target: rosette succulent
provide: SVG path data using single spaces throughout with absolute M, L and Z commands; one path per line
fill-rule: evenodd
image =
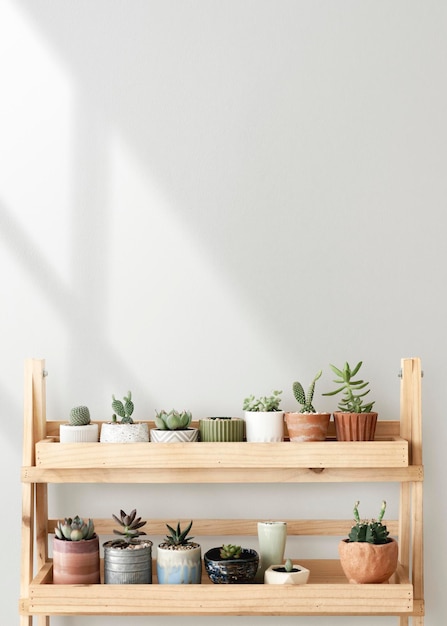
M 177 412 L 179 411 L 173 410 L 169 412 L 162 410 L 158 412 L 157 411 L 154 419 L 156 427 L 161 430 L 186 430 L 190 425 L 192 418 L 191 412 L 187 411 Z
M 65 518 L 64 521 L 58 521 L 55 530 L 56 537 L 61 540 L 72 541 L 78 541 L 91 539 L 95 537 L 95 533 L 93 520 L 89 518 L 88 522 L 84 522 L 84 520 L 77 515 L 73 518 Z

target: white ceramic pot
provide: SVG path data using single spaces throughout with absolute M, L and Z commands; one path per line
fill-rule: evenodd
M 99 431 L 98 424 L 91 424 L 75 426 L 70 424 L 60 424 L 60 443 L 74 443 L 97 442 L 98 440 Z
M 284 438 L 284 411 L 256 412 L 245 411 L 246 433 L 246 438 L 247 442 L 281 442 Z
M 149 442 L 149 431 L 147 423 L 127 423 L 123 424 L 119 423 L 103 423 L 101 427 L 100 442 L 103 443 L 128 443 Z
M 190 428 L 183 430 L 164 430 L 155 428 L 150 430 L 150 436 L 151 442 L 162 443 L 175 443 L 194 442 L 198 441 L 199 430 L 196 428 Z
M 201 584 L 201 548 L 199 544 L 193 543 L 189 546 L 181 547 L 174 549 L 171 547 L 165 547 L 165 544 L 159 544 L 157 551 L 157 576 L 159 584 Z
M 307 583 L 309 577 L 310 571 L 301 565 L 293 564 L 293 568 L 291 572 L 286 572 L 284 566 L 285 565 L 272 565 L 265 571 L 264 578 L 264 584 L 293 584 L 295 585 Z

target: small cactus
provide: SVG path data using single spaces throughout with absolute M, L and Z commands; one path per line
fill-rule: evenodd
M 70 424 L 74 426 L 86 425 L 90 424 L 91 419 L 90 418 L 90 414 L 89 410 L 87 406 L 76 406 L 71 409 L 70 414 Z
M 307 394 L 304 391 L 303 387 L 300 382 L 297 381 L 293 383 L 293 392 L 296 399 L 301 406 L 300 413 L 316 413 L 316 411 L 312 404 L 316 381 L 320 378 L 322 374 L 322 370 L 319 370 L 315 376 L 308 389 Z
M 72 541 L 76 541 L 87 540 L 95 537 L 95 533 L 93 520 L 90 518 L 86 524 L 83 519 L 76 515 L 74 518 L 65 518 L 63 522 L 58 521 L 55 530 L 56 537 L 61 540 Z
M 179 412 L 175 410 L 171 410 L 169 413 L 162 409 L 160 412 L 156 412 L 156 415 L 154 419 L 156 427 L 161 430 L 186 430 L 190 425 L 192 418 L 191 412 L 187 411 Z
M 121 418 L 121 424 L 127 423 L 132 424 L 133 420 L 131 416 L 134 410 L 134 405 L 131 399 L 131 391 L 129 391 L 127 396 L 123 398 L 124 402 L 116 399 L 114 395 L 112 395 L 112 408 L 114 412 L 112 419 L 113 423 L 117 421 L 116 414 Z
M 358 511 L 359 501 L 357 501 L 354 506 L 354 510 L 353 511 L 356 524 L 352 527 L 348 537 L 350 542 L 365 542 L 377 545 L 387 543 L 391 540 L 388 539 L 389 532 L 386 526 L 382 522 L 386 507 L 386 502 L 383 500 L 378 519 L 365 520 L 361 520 Z
M 242 547 L 230 544 L 223 544 L 220 550 L 220 557 L 223 559 L 236 559 L 240 558 Z

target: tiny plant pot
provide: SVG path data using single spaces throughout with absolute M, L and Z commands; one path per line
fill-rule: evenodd
M 259 565 L 259 555 L 255 550 L 249 549 L 242 549 L 239 558 L 234 558 L 222 559 L 220 555 L 220 547 L 216 547 L 207 551 L 204 556 L 204 563 L 207 574 L 211 581 L 215 584 L 248 584 L 253 582 Z
M 199 438 L 199 430 L 196 428 L 190 428 L 183 430 L 164 430 L 156 428 L 150 429 L 150 441 L 156 443 L 179 443 L 196 442 Z
M 99 432 L 98 424 L 75 425 L 67 424 L 60 424 L 60 443 L 75 443 L 98 442 Z
M 152 542 L 147 539 L 137 539 L 130 543 L 123 542 L 121 545 L 116 545 L 117 542 L 111 541 L 104 543 L 104 580 L 105 584 L 152 584 Z
M 337 441 L 374 441 L 376 426 L 378 416 L 377 412 L 363 413 L 343 412 L 335 411 L 334 418 Z
M 54 536 L 53 543 L 53 584 L 96 584 L 100 582 L 99 538 L 96 536 L 92 538 L 78 541 L 68 541 L 59 539 Z
M 208 417 L 199 420 L 200 441 L 205 442 L 239 442 L 243 441 L 244 435 L 244 430 L 245 423 L 243 419 L 234 417 Z
M 246 438 L 247 442 L 262 442 L 266 443 L 283 441 L 284 437 L 284 411 L 246 411 L 245 416 Z
M 130 423 L 108 422 L 101 425 L 100 442 L 103 443 L 132 443 L 149 442 L 149 431 L 147 423 Z
M 194 542 L 181 546 L 172 546 L 162 542 L 157 549 L 157 576 L 159 584 L 200 584 L 202 571 L 201 562 L 201 546 Z
M 287 584 L 298 585 L 307 583 L 311 571 L 301 565 L 293 564 L 291 571 L 287 571 L 284 565 L 272 565 L 265 571 L 264 578 L 264 584 Z
M 347 539 L 340 541 L 339 546 L 339 553 L 341 565 L 346 576 L 350 583 L 360 584 L 377 583 L 383 583 L 387 582 L 397 569 L 398 559 L 398 545 L 395 539 L 390 538 L 388 543 L 376 545 L 365 542 L 352 542 Z
M 285 420 L 289 436 L 290 442 L 308 442 L 325 441 L 327 435 L 330 419 L 330 413 L 311 413 L 285 412 Z

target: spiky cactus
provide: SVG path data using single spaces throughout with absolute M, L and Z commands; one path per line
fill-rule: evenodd
M 86 425 L 90 424 L 91 419 L 90 418 L 90 414 L 89 410 L 87 406 L 76 406 L 71 409 L 70 414 L 70 424 L 74 426 Z
M 63 522 L 58 521 L 55 530 L 56 537 L 61 540 L 72 541 L 76 541 L 87 540 L 95 537 L 95 533 L 93 520 L 90 518 L 86 524 L 83 519 L 76 515 L 74 518 L 65 518 Z
M 358 372 L 363 364 L 361 360 L 352 370 L 350 365 L 346 362 L 342 370 L 333 365 L 329 365 L 333 371 L 338 377 L 334 382 L 343 386 L 331 392 L 324 393 L 323 396 L 332 396 L 337 394 L 343 392 L 342 400 L 338 403 L 338 409 L 343 412 L 364 413 L 370 413 L 375 402 L 371 402 L 364 404 L 363 398 L 369 393 L 369 389 L 358 394 L 358 391 L 363 390 L 367 387 L 369 383 L 362 380 L 353 380 L 353 378 Z
M 220 557 L 223 559 L 236 559 L 240 558 L 242 547 L 230 544 L 223 544 L 220 550 Z
M 169 413 L 162 409 L 159 413 L 157 411 L 154 419 L 156 427 L 161 430 L 186 430 L 190 425 L 192 418 L 191 412 L 187 411 L 179 412 L 175 410 L 171 410 Z
M 138 530 L 148 522 L 144 521 L 141 521 L 141 517 L 137 517 L 137 512 L 135 508 L 130 514 L 126 514 L 123 510 L 120 510 L 120 518 L 113 513 L 112 516 L 121 528 L 118 530 L 114 528 L 113 533 L 125 538 L 120 541 L 124 541 L 128 543 L 140 536 L 147 534 L 143 531 Z
M 353 512 L 356 523 L 351 529 L 349 536 L 349 542 L 365 542 L 378 545 L 388 543 L 389 541 L 388 537 L 389 533 L 386 526 L 382 522 L 386 507 L 386 502 L 382 501 L 381 509 L 377 520 L 373 519 L 369 520 L 361 520 L 358 511 L 359 501 L 356 501 Z
M 186 529 L 182 530 L 180 526 L 180 522 L 178 522 L 176 529 L 167 524 L 166 524 L 169 534 L 165 538 L 164 542 L 170 546 L 183 546 L 187 545 L 191 543 L 194 537 L 188 537 L 188 534 L 192 527 L 193 521 L 191 520 Z
M 131 398 L 132 396 L 131 391 L 128 391 L 128 395 L 123 398 L 124 402 L 116 399 L 114 395 L 112 395 L 112 407 L 114 414 L 112 417 L 112 421 L 116 422 L 116 414 L 121 418 L 121 424 L 127 423 L 132 424 L 133 420 L 131 416 L 134 410 L 134 405 Z
M 310 385 L 306 394 L 301 383 L 297 381 L 293 383 L 293 392 L 296 399 L 301 406 L 300 413 L 317 413 L 312 403 L 314 394 L 316 381 L 320 378 L 322 374 L 322 370 L 318 371 Z

